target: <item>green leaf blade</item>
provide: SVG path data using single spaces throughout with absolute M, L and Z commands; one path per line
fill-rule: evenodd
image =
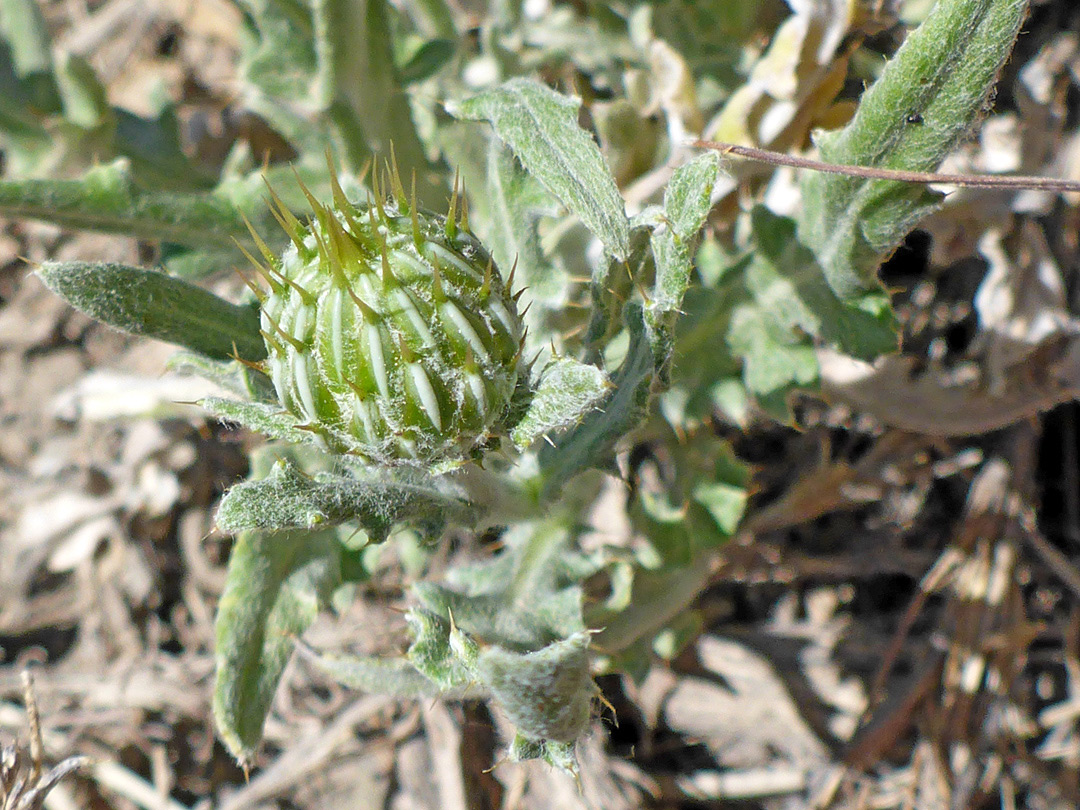
M 76 180 L 24 180 L 0 181 L 0 216 L 39 219 L 55 223 L 64 227 L 128 235 L 144 239 L 181 244 L 200 249 L 214 248 L 236 261 L 245 260 L 236 246 L 237 240 L 251 251 L 256 248 L 236 207 L 240 201 L 215 192 L 144 192 L 134 187 L 127 160 L 120 159 L 112 163 L 95 167 Z M 262 209 L 261 197 L 256 197 L 245 206 L 249 216 L 261 223 L 268 215 Z
M 595 409 L 551 446 L 543 446 L 538 460 L 550 495 L 556 492 L 573 476 L 585 469 L 604 466 L 610 462 L 616 444 L 640 424 L 647 411 L 651 386 L 656 370 L 658 360 L 640 305 L 633 304 L 626 307 L 626 319 L 630 334 L 630 345 L 623 363 L 613 377 L 614 386 L 609 396 Z
M 813 253 L 798 241 L 795 221 L 774 214 L 763 206 L 757 206 L 751 213 L 755 249 L 746 271 L 746 285 L 766 319 L 787 330 L 804 332 L 848 354 L 868 361 L 896 350 L 898 342 L 898 329 L 884 292 L 871 292 L 844 300 L 837 296 Z
M 600 240 L 610 255 L 618 260 L 625 260 L 629 254 L 629 225 L 619 192 L 596 143 L 577 124 L 577 113 L 580 103 L 559 94 L 544 85 L 526 79 L 513 79 L 496 88 L 485 91 L 461 103 L 454 112 L 457 117 L 468 120 L 485 120 L 491 123 L 499 137 L 511 147 L 525 169 L 565 204 Z
M 236 484 L 223 499 L 217 513 L 217 524 L 223 531 L 309 529 L 324 528 L 352 521 L 362 526 L 376 542 L 384 540 L 393 526 L 404 521 L 419 525 L 429 534 L 438 534 L 448 520 L 467 524 L 473 516 L 470 506 L 440 486 L 437 479 L 414 476 L 404 472 L 396 476 L 386 471 L 363 479 L 323 473 L 308 477 L 292 464 L 280 460 L 265 479 Z
M 653 254 L 656 262 L 656 283 L 650 306 L 651 314 L 662 315 L 678 310 L 689 283 L 691 270 L 691 248 L 708 214 L 710 207 L 710 195 L 719 175 L 720 163 L 719 154 L 708 151 L 676 169 L 665 192 L 664 203 L 664 225 L 651 236 Z
M 340 581 L 340 547 L 333 532 L 295 532 L 272 534 L 246 532 L 240 535 L 230 557 L 225 590 L 219 603 L 215 626 L 215 648 L 216 670 L 212 709 L 220 736 L 233 755 L 245 766 L 253 758 L 262 735 L 262 728 L 283 670 L 295 646 L 294 639 L 313 622 L 321 605 Z
M 212 416 L 224 422 L 234 423 L 272 438 L 302 444 L 313 442 L 315 438 L 314 434 L 300 429 L 297 425 L 297 420 L 279 405 L 257 402 L 244 402 L 217 397 L 207 397 L 199 401 L 200 406 Z M 255 528 L 255 526 L 244 526 L 244 528 Z M 270 528 L 268 525 L 259 528 Z
M 442 689 L 416 669 L 411 662 L 403 658 L 384 659 L 365 656 L 353 656 L 337 654 L 321 654 L 312 652 L 307 656 L 317 669 L 344 686 L 370 693 L 381 694 L 403 699 L 431 699 L 444 694 Z
M 441 203 L 442 187 L 435 181 L 412 117 L 404 86 L 393 60 L 388 2 L 384 0 L 317 0 L 313 5 L 314 42 L 318 65 L 316 91 L 346 141 L 349 163 L 358 168 L 373 153 L 388 159 L 392 148 L 402 176 L 408 179 L 415 170 L 419 200 L 432 208 Z M 352 134 L 357 131 L 363 135 L 359 139 Z
M 556 358 L 543 370 L 532 399 L 523 417 L 511 431 L 511 439 L 519 449 L 525 449 L 542 436 L 568 427 L 578 422 L 601 402 L 612 387 L 607 375 L 597 367 L 568 358 Z
M 481 682 L 488 687 L 519 733 L 527 739 L 573 743 L 587 730 L 591 716 L 592 699 L 599 692 L 590 675 L 588 653 L 591 634 L 587 631 L 581 631 L 532 652 L 518 653 L 493 644 L 480 653 L 477 668 Z
M 1009 53 L 1027 9 L 1027 0 L 939 0 L 922 25 L 909 36 L 872 87 L 863 96 L 853 120 L 843 130 L 819 137 L 822 158 L 833 163 L 923 171 L 933 171 L 960 142 L 984 113 L 998 74 Z M 876 181 L 810 172 L 802 178 L 803 203 L 798 231 L 803 242 L 813 249 L 838 296 L 845 298 L 876 287 L 875 273 L 879 260 L 924 216 L 940 203 L 941 197 L 918 184 Z
M 556 210 L 558 206 L 534 178 L 523 171 L 505 145 L 492 138 L 487 151 L 484 205 L 487 209 L 489 226 L 485 235 L 485 242 L 499 267 L 508 268 L 517 263 L 516 277 L 529 289 L 529 299 L 543 307 L 562 304 L 567 282 L 564 273 L 559 272 L 544 258 L 537 229 L 537 221 L 541 214 Z
M 720 155 L 711 151 L 698 156 L 676 168 L 664 194 L 664 216 L 671 231 L 680 239 L 685 241 L 693 239 L 702 227 L 711 207 L 710 196 L 720 174 Z
M 253 307 L 232 304 L 199 287 L 155 271 L 121 265 L 75 262 L 45 262 L 36 273 L 48 287 L 82 312 L 119 330 L 176 344 L 217 359 L 227 359 L 235 354 L 248 361 L 256 362 L 266 357 L 266 347 L 260 333 L 258 312 Z

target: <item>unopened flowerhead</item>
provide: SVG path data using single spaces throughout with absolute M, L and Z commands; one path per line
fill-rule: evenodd
M 260 267 L 269 289 L 262 302 L 262 327 L 268 350 L 267 368 L 283 407 L 334 452 L 356 454 L 376 464 L 447 465 L 474 455 L 502 428 L 519 375 L 523 328 L 515 300 L 488 253 L 468 229 L 466 217 L 458 218 L 456 190 L 448 217 L 428 213 L 407 202 L 394 172 L 394 196 L 382 199 L 376 187 L 374 199 L 364 206 L 349 202 L 334 179 L 334 205 L 323 205 L 308 194 L 315 215 L 309 224 L 302 224 L 277 201 L 276 212 L 292 241 L 280 260 L 264 249 L 266 263 Z

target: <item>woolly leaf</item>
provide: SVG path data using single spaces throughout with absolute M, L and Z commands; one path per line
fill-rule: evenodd
M 626 323 L 630 331 L 629 346 L 625 359 L 613 379 L 614 386 L 608 397 L 576 426 L 561 436 L 553 447 L 545 446 L 540 451 L 540 464 L 550 491 L 555 492 L 575 474 L 591 467 L 602 467 L 610 462 L 615 445 L 640 424 L 646 412 L 651 385 L 657 365 L 657 358 L 646 330 L 641 307 L 635 303 L 626 307 Z
M 115 328 L 132 334 L 150 337 L 185 347 L 213 358 L 224 359 L 236 355 L 251 362 L 266 357 L 265 345 L 259 331 L 259 315 L 253 307 L 232 304 L 201 288 L 158 272 L 120 265 L 76 262 L 46 262 L 36 272 L 48 287 L 82 312 Z
M 504 553 L 492 560 L 454 569 L 447 585 L 431 582 L 416 583 L 413 590 L 424 609 L 435 616 L 453 616 L 457 627 L 477 640 L 519 650 L 534 650 L 583 630 L 581 590 L 577 583 L 596 568 L 566 571 L 566 562 L 574 557 L 571 544 L 572 534 L 557 520 L 518 523 L 503 535 Z
M 354 656 L 334 654 L 321 654 L 301 648 L 314 666 L 330 678 L 347 687 L 371 693 L 383 694 L 405 699 L 430 698 L 445 695 L 444 691 L 419 671 L 407 659 L 399 658 L 384 659 L 367 656 Z
M 408 651 L 408 659 L 418 672 L 435 684 L 441 693 L 463 689 L 473 682 L 473 676 L 466 664 L 456 653 L 450 639 L 451 627 L 447 617 L 420 609 L 413 609 L 405 616 L 415 637 Z
M 719 175 L 720 162 L 718 153 L 708 152 L 677 168 L 665 192 L 663 213 L 665 225 L 652 235 L 652 246 L 657 266 L 655 289 L 650 308 L 660 312 L 667 312 L 678 308 L 689 281 L 692 245 L 704 223 L 710 208 L 710 195 Z
M 565 428 L 577 423 L 601 401 L 611 388 L 611 384 L 604 372 L 592 365 L 581 363 L 570 358 L 555 358 L 544 368 L 524 416 L 511 431 L 511 439 L 519 449 L 525 449 L 545 434 Z
M 232 250 L 235 238 L 249 246 L 250 237 L 242 220 L 230 201 L 209 193 L 171 194 L 138 191 L 132 185 L 127 161 L 119 160 L 114 163 L 93 168 L 77 180 L 28 180 L 0 182 L 0 212 L 3 216 L 45 219 L 66 227 L 89 229 L 204 247 L 212 243 Z
M 295 417 L 283 411 L 280 405 L 257 402 L 243 402 L 217 397 L 207 397 L 199 401 L 200 406 L 212 416 L 222 421 L 237 424 L 272 438 L 300 444 L 312 442 L 315 438 L 313 434 L 298 427 Z
M 518 735 L 539 745 L 523 748 L 542 758 L 545 744 L 564 743 L 569 759 L 559 765 L 573 771 L 573 743 L 587 728 L 592 700 L 597 690 L 590 677 L 588 652 L 590 635 L 583 622 L 581 581 L 597 571 L 597 566 L 573 550 L 574 537 L 558 514 L 544 520 L 518 524 L 503 534 L 504 552 L 490 561 L 456 567 L 448 574 L 448 585 L 426 582 L 413 586 L 421 607 L 410 612 L 408 618 L 416 639 L 408 654 L 414 667 L 445 690 L 463 688 L 492 696 L 517 726 Z
M 539 759 L 554 767 L 576 776 L 578 772 L 578 768 L 575 753 L 575 744 L 571 742 L 560 742 L 531 738 L 521 734 L 516 734 L 510 745 L 508 756 L 511 761 L 517 762 L 535 759 Z
M 863 94 L 853 119 L 843 130 L 818 137 L 822 159 L 835 163 L 925 171 L 933 170 L 966 136 L 985 111 L 1000 70 L 1010 52 L 1027 9 L 1027 0 L 938 0 L 922 25 L 909 35 L 872 87 Z M 882 256 L 897 245 L 910 229 L 942 200 L 941 195 L 916 184 L 869 180 L 807 171 L 803 177 L 799 232 L 801 240 L 815 251 L 831 285 L 842 300 L 876 286 L 875 271 Z
M 447 522 L 469 523 L 473 517 L 470 507 L 439 480 L 410 472 L 380 470 L 362 478 L 319 472 L 310 477 L 288 462 L 278 461 L 265 479 L 236 484 L 222 500 L 217 513 L 217 524 L 223 531 L 234 532 L 249 529 L 275 530 L 324 528 L 347 522 L 357 522 L 377 542 L 384 540 L 395 524 L 406 522 L 419 526 L 429 536 L 437 536 Z
M 672 323 L 689 285 L 692 267 L 691 252 L 710 209 L 710 196 L 719 174 L 719 156 L 715 153 L 706 153 L 679 167 L 674 173 L 665 193 L 662 224 L 652 232 L 650 242 L 656 270 L 656 278 L 653 293 L 647 304 L 646 314 L 657 371 L 664 386 L 668 384 L 668 370 L 666 361 L 673 349 Z
M 757 303 L 750 301 L 737 306 L 733 311 L 726 340 L 734 354 L 742 359 L 744 364 L 743 376 L 747 389 L 779 418 L 786 421 L 788 417 L 784 403 L 787 392 L 794 387 L 812 387 L 818 380 L 818 367 L 812 342 L 772 320 Z
M 510 146 L 526 170 L 561 200 L 601 241 L 611 256 L 622 261 L 629 255 L 629 226 L 619 192 L 596 143 L 576 124 L 580 101 L 570 99 L 537 82 L 524 79 L 513 79 L 500 86 L 483 92 L 461 103 L 453 112 L 458 118 L 489 121 L 500 138 Z
M 340 547 L 334 532 L 291 532 L 272 534 L 246 531 L 238 536 L 230 557 L 225 588 L 218 606 L 215 649 L 216 667 L 213 710 L 219 733 L 232 754 L 245 765 L 251 761 L 262 735 L 262 727 L 283 669 L 294 647 L 293 639 L 305 630 L 316 617 L 319 606 L 340 582 Z
M 557 209 L 557 205 L 536 179 L 524 172 L 507 147 L 496 138 L 491 138 L 486 155 L 485 193 L 479 202 L 487 216 L 487 227 L 482 235 L 497 265 L 507 269 L 516 265 L 516 277 L 528 290 L 528 299 L 535 306 L 554 306 L 561 303 L 566 293 L 565 273 L 558 272 L 544 259 L 537 230 L 537 220 L 540 215 Z
M 872 359 L 897 349 L 896 326 L 884 292 L 874 292 L 853 296 L 847 300 L 840 299 L 829 285 L 824 272 L 811 251 L 802 245 L 796 237 L 794 220 L 774 214 L 761 205 L 753 210 L 751 218 L 756 249 L 746 272 L 746 284 L 759 308 L 771 322 L 795 335 L 800 330 L 848 354 L 865 359 Z
M 175 353 L 166 363 L 166 368 L 170 371 L 198 375 L 237 395 L 261 402 L 274 402 L 276 397 L 271 381 L 266 375 L 256 369 L 234 360 L 218 360 L 199 353 L 181 350 Z
M 896 324 L 885 292 L 876 290 L 841 299 L 829 284 L 813 253 L 797 240 L 793 221 L 757 206 L 751 213 L 751 248 L 745 254 L 718 261 L 715 243 L 706 242 L 697 259 L 704 276 L 716 275 L 712 286 L 691 288 L 681 305 L 685 312 L 677 324 L 673 367 L 674 393 L 685 392 L 684 400 L 665 394 L 662 400 L 665 415 L 681 424 L 687 419 L 700 421 L 739 392 L 739 398 L 753 398 L 772 415 L 783 421 L 790 419 L 787 397 L 796 388 L 814 388 L 818 383 L 817 347 L 826 344 L 856 356 L 874 358 L 897 348 Z
M 590 636 L 589 632 L 579 632 L 535 651 L 524 653 L 516 653 L 495 645 L 485 648 L 480 654 L 477 668 L 480 681 L 488 687 L 520 734 L 531 739 L 572 743 L 586 731 L 590 719 L 592 698 L 599 692 L 590 677 L 588 654 Z

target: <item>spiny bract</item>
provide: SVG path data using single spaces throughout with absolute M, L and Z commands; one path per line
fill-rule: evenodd
M 465 214 L 458 223 L 454 190 L 448 218 L 430 214 L 407 202 L 394 172 L 394 198 L 382 199 L 376 186 L 374 203 L 358 206 L 349 202 L 334 178 L 334 206 L 324 206 L 307 194 L 316 217 L 304 226 L 277 201 L 276 214 L 293 241 L 279 261 L 264 248 L 268 266 L 259 266 L 270 290 L 262 299 L 262 327 L 268 350 L 267 368 L 282 405 L 334 452 L 356 454 L 376 464 L 410 464 L 447 467 L 474 454 L 502 427 L 519 374 L 523 330 L 514 299 L 485 249 L 469 231 Z

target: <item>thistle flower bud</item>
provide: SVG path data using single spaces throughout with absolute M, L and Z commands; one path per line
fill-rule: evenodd
M 270 290 L 262 301 L 261 324 L 268 351 L 267 368 L 281 403 L 307 429 L 319 435 L 332 452 L 356 454 L 378 464 L 450 465 L 474 454 L 501 429 L 518 379 L 523 328 L 513 297 L 485 249 L 468 230 L 466 215 L 458 221 L 456 189 L 447 218 L 426 212 L 406 202 L 395 173 L 395 198 L 380 199 L 358 206 L 349 202 L 334 179 L 334 206 L 324 206 L 308 195 L 316 217 L 307 225 L 301 224 L 276 200 L 278 217 L 293 241 L 279 261 L 266 249 L 267 266 L 259 265 Z

